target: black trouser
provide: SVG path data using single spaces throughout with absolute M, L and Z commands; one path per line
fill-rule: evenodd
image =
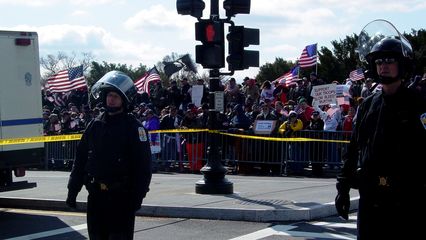
M 133 199 L 129 193 L 120 191 L 113 192 L 109 191 L 91 190 L 89 193 L 87 207 L 87 220 L 89 236 L 91 240 L 132 240 L 134 232 L 135 215 Z
M 426 225 L 424 216 L 425 212 L 425 207 L 424 203 L 425 199 L 421 194 L 423 194 L 421 187 L 416 191 L 413 192 L 407 191 L 402 194 L 383 194 L 379 191 L 374 193 L 360 193 L 360 197 L 357 220 L 358 236 L 357 240 L 384 239 L 421 239 L 424 234 L 424 228 Z

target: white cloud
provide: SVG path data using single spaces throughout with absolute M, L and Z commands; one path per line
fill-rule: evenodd
M 84 17 L 89 16 L 89 13 L 86 11 L 81 10 L 77 10 L 73 12 L 72 11 L 71 16 L 76 17 Z
M 146 64 L 155 64 L 167 54 L 169 50 L 162 47 L 153 46 L 139 41 L 125 40 L 118 38 L 101 27 L 89 26 L 67 25 L 50 25 L 41 27 L 17 26 L 9 30 L 17 30 L 34 31 L 38 33 L 40 49 L 44 49 L 43 54 L 54 54 L 58 52 L 92 52 L 98 61 L 102 61 L 129 64 L 135 66 L 141 63 Z
M 127 1 L 123 0 L 71 0 L 69 1 L 72 5 L 83 6 L 87 6 L 104 5 L 119 4 L 123 4 Z
M 129 17 L 124 23 L 125 29 L 140 33 L 146 35 L 144 36 L 150 35 L 158 37 L 160 32 L 165 34 L 171 38 L 167 39 L 157 39 L 156 43 L 163 41 L 169 41 L 173 38 L 186 41 L 194 41 L 194 26 L 196 19 L 192 17 L 179 15 L 177 13 L 174 9 L 173 11 L 167 9 L 161 5 L 155 5 L 145 9 L 141 10 L 133 16 Z M 170 45 L 170 42 L 169 43 L 166 45 Z
M 17 5 L 21 6 L 38 7 L 50 6 L 62 2 L 59 0 L 0 0 L 0 4 L 3 5 Z
M 3 5 L 17 5 L 21 6 L 38 7 L 57 5 L 61 4 L 61 5 L 69 3 L 73 5 L 82 6 L 108 5 L 115 4 L 122 4 L 126 2 L 126 0 L 71 0 L 67 1 L 61 0 L 0 0 L 0 4 Z
M 178 15 L 176 11 L 171 11 L 167 9 L 161 5 L 156 5 L 151 7 L 148 9 L 144 9 L 140 11 L 135 15 L 127 19 L 124 24 L 127 29 L 136 30 L 140 30 L 144 28 L 161 27 L 168 27 L 173 28 L 188 29 L 189 27 L 193 27 L 194 20 L 190 18 L 185 17 Z

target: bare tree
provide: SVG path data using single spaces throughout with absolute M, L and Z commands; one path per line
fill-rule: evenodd
M 50 54 L 44 57 L 40 57 L 40 63 L 41 67 L 45 70 L 41 79 L 45 79 L 49 76 L 62 70 L 81 65 L 83 65 L 83 70 L 86 72 L 94 58 L 93 54 L 89 52 L 83 52 L 78 55 L 74 51 L 69 54 L 59 51 L 56 55 Z

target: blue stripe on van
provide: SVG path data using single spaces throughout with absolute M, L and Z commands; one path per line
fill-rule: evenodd
M 38 124 L 43 122 L 43 119 L 41 118 L 31 118 L 27 119 L 20 119 L 6 120 L 0 121 L 0 126 L 8 126 L 25 125 L 34 124 Z

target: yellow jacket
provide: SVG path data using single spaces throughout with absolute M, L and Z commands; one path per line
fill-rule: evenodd
M 303 124 L 301 120 L 299 119 L 297 119 L 295 123 L 290 124 L 288 120 L 284 122 L 284 123 L 280 125 L 278 132 L 281 134 L 286 134 L 284 133 L 288 130 L 291 130 L 292 132 L 302 130 L 303 128 Z M 287 125 L 289 125 L 290 129 L 288 129 Z

